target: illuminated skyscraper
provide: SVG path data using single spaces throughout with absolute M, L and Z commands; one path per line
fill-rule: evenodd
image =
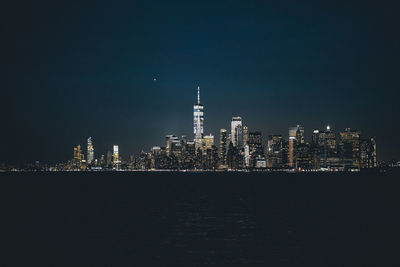
M 195 164 L 196 156 L 195 144 L 194 141 L 187 141 L 183 152 L 183 168 L 186 169 L 194 169 Z
M 228 141 L 227 130 L 225 129 L 220 129 L 220 137 L 219 148 L 219 152 L 220 168 L 227 168 L 227 149 Z
M 114 145 L 113 148 L 113 163 L 117 165 L 120 163 L 119 150 L 119 149 L 118 145 Z
M 76 147 L 74 147 L 74 154 L 73 158 L 75 162 L 78 162 L 79 158 L 78 153 L 78 146 Z
M 260 131 L 251 132 L 249 133 L 248 142 L 249 149 L 250 163 L 250 167 L 255 167 L 256 163 L 256 157 L 260 160 L 265 157 L 264 156 L 264 150 L 262 144 L 262 134 Z
M 202 147 L 203 137 L 204 127 L 203 129 L 204 119 L 204 107 L 200 102 L 200 87 L 198 87 L 197 96 L 197 104 L 194 105 L 194 139 L 196 151 L 200 148 L 201 149 Z
M 238 148 L 231 143 L 230 143 L 228 147 L 227 156 L 227 161 L 228 169 L 233 169 L 231 170 L 238 169 L 242 169 L 243 167 L 243 158 Z
M 344 132 L 340 132 L 339 149 L 340 154 L 343 164 L 344 170 L 355 169 L 360 169 L 360 132 L 346 128 Z
M 250 152 L 249 145 L 245 144 L 247 145 L 244 145 L 244 163 L 246 168 L 250 167 Z
M 151 153 L 154 155 L 159 155 L 161 150 L 162 149 L 158 146 L 153 146 L 151 149 Z
M 360 142 L 360 167 L 363 168 L 372 168 L 377 167 L 376 156 L 376 143 L 374 138 L 371 138 L 367 139 L 361 139 Z
M 313 152 L 319 160 L 319 166 L 322 168 L 335 168 L 340 167 L 340 163 L 339 158 L 337 153 L 337 149 L 336 134 L 328 124 L 325 131 L 319 130 L 314 130 L 312 136 L 312 146 Z
M 176 144 L 180 142 L 178 137 L 174 135 L 166 135 L 165 139 L 166 145 L 166 152 L 167 156 L 171 156 L 173 151 Z
M 274 168 L 281 167 L 283 162 L 283 147 L 282 136 L 280 135 L 269 135 L 268 139 L 267 154 L 267 166 L 270 167 Z
M 80 164 L 84 158 L 83 158 L 84 156 L 82 152 L 81 147 L 79 144 L 78 146 L 74 148 L 74 159 L 75 163 L 76 163 Z
M 242 118 L 238 116 L 239 117 L 232 117 L 231 126 L 231 142 L 234 147 L 238 147 L 239 150 L 243 145 L 243 135 L 242 122 Z
M 248 143 L 249 135 L 248 126 L 243 126 L 243 146 L 245 147 Z
M 288 159 L 289 167 L 294 167 L 295 155 L 296 136 L 297 127 L 292 127 L 290 128 L 289 129 L 289 144 Z
M 298 124 L 297 127 L 290 127 L 289 130 L 289 144 L 288 159 L 289 167 L 296 167 L 296 145 L 299 144 L 303 144 L 304 142 L 304 127 L 300 127 Z
M 373 167 L 377 167 L 378 166 L 377 159 L 377 151 L 376 142 L 375 138 L 372 138 L 370 139 L 372 146 L 373 151 L 372 149 L 373 163 Z
M 312 161 L 311 146 L 309 143 L 305 142 L 306 143 L 298 143 L 296 146 L 296 167 L 302 169 L 307 170 L 311 170 L 313 165 L 312 166 Z
M 90 136 L 87 141 L 87 162 L 88 164 L 92 164 L 94 160 L 94 150 L 93 146 L 92 139 Z
M 204 136 L 203 140 L 204 142 L 204 147 L 205 151 L 208 149 L 212 149 L 212 148 L 214 144 L 214 137 L 211 133 L 208 135 Z

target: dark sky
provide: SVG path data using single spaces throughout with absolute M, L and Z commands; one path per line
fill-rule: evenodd
M 87 137 L 93 136 L 96 156 L 118 143 L 123 156 L 149 149 L 153 145 L 163 145 L 165 134 L 187 135 L 192 137 L 192 106 L 195 101 L 197 84 L 201 86 L 201 96 L 205 109 L 205 131 L 217 136 L 220 128 L 230 128 L 231 116 L 242 116 L 250 130 L 261 130 L 265 136 L 272 133 L 287 136 L 287 128 L 299 124 L 304 125 L 307 139 L 314 128 L 324 128 L 328 123 L 335 131 L 348 127 L 359 129 L 364 136 L 376 136 L 379 159 L 386 160 L 400 155 L 399 97 L 400 21 L 396 2 L 336 1 L 181 1 L 92 1 L 47 1 L 14 2 L 1 6 L 1 74 L 0 78 L 2 126 L 0 136 L 0 161 L 25 162 L 36 160 L 51 162 L 71 159 L 74 145 L 84 145 Z

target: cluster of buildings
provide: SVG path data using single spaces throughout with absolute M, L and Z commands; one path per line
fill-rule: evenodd
M 166 135 L 164 146 L 153 146 L 149 152 L 142 151 L 139 156 L 132 156 L 123 160 L 120 155 L 118 145 L 114 145 L 112 151 L 108 151 L 106 155 L 102 154 L 99 159 L 95 158 L 93 141 L 90 136 L 87 140 L 87 152 L 85 157 L 80 145 L 74 148 L 74 159 L 63 167 L 64 169 L 99 170 L 288 170 L 309 171 L 313 170 L 328 171 L 350 171 L 377 167 L 376 148 L 375 138 L 366 138 L 361 136 L 360 132 L 349 128 L 336 132 L 328 126 L 324 130 L 314 129 L 311 136 L 311 142 L 306 142 L 304 128 L 298 125 L 289 129 L 287 139 L 280 135 L 269 135 L 264 138 L 260 131 L 253 131 L 244 124 L 241 116 L 232 117 L 230 129 L 220 129 L 217 141 L 213 134 L 204 135 L 204 107 L 200 100 L 200 87 L 197 92 L 197 101 L 193 107 L 193 140 L 189 140 L 187 136 Z

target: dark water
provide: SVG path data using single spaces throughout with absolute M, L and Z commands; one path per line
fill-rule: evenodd
M 193 266 L 202 265 L 293 266 L 400 266 L 400 260 L 397 255 L 400 246 L 398 237 L 400 200 L 399 173 L 316 174 L 208 173 L 103 173 L 22 173 L 0 174 L 1 214 L 1 251 L 0 266 L 80 265 L 85 266 Z

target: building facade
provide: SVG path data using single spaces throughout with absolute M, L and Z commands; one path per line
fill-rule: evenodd
M 197 96 L 197 102 L 194 106 L 193 108 L 194 134 L 194 139 L 196 150 L 201 149 L 203 144 L 202 145 L 203 140 L 204 128 L 204 107 L 200 102 L 200 87 L 198 87 Z
M 282 167 L 283 163 L 283 148 L 282 135 L 269 135 L 268 139 L 267 150 L 267 166 L 271 168 L 277 168 Z
M 243 145 L 243 137 L 242 118 L 238 116 L 236 117 L 232 117 L 231 126 L 231 142 L 234 147 L 238 147 L 240 149 Z
M 228 141 L 227 130 L 225 129 L 220 129 L 219 151 L 219 167 L 222 168 L 227 168 L 227 157 Z
M 339 148 L 339 152 L 341 159 L 342 165 L 345 170 L 360 169 L 360 132 L 347 128 L 342 132 L 340 132 Z
M 303 144 L 304 142 L 304 127 L 300 127 L 298 124 L 297 127 L 290 127 L 289 130 L 289 136 L 288 159 L 288 163 L 289 167 L 294 168 L 296 167 L 296 148 L 298 144 Z
M 94 149 L 92 139 L 90 136 L 87 140 L 87 162 L 88 164 L 92 164 L 94 160 Z

